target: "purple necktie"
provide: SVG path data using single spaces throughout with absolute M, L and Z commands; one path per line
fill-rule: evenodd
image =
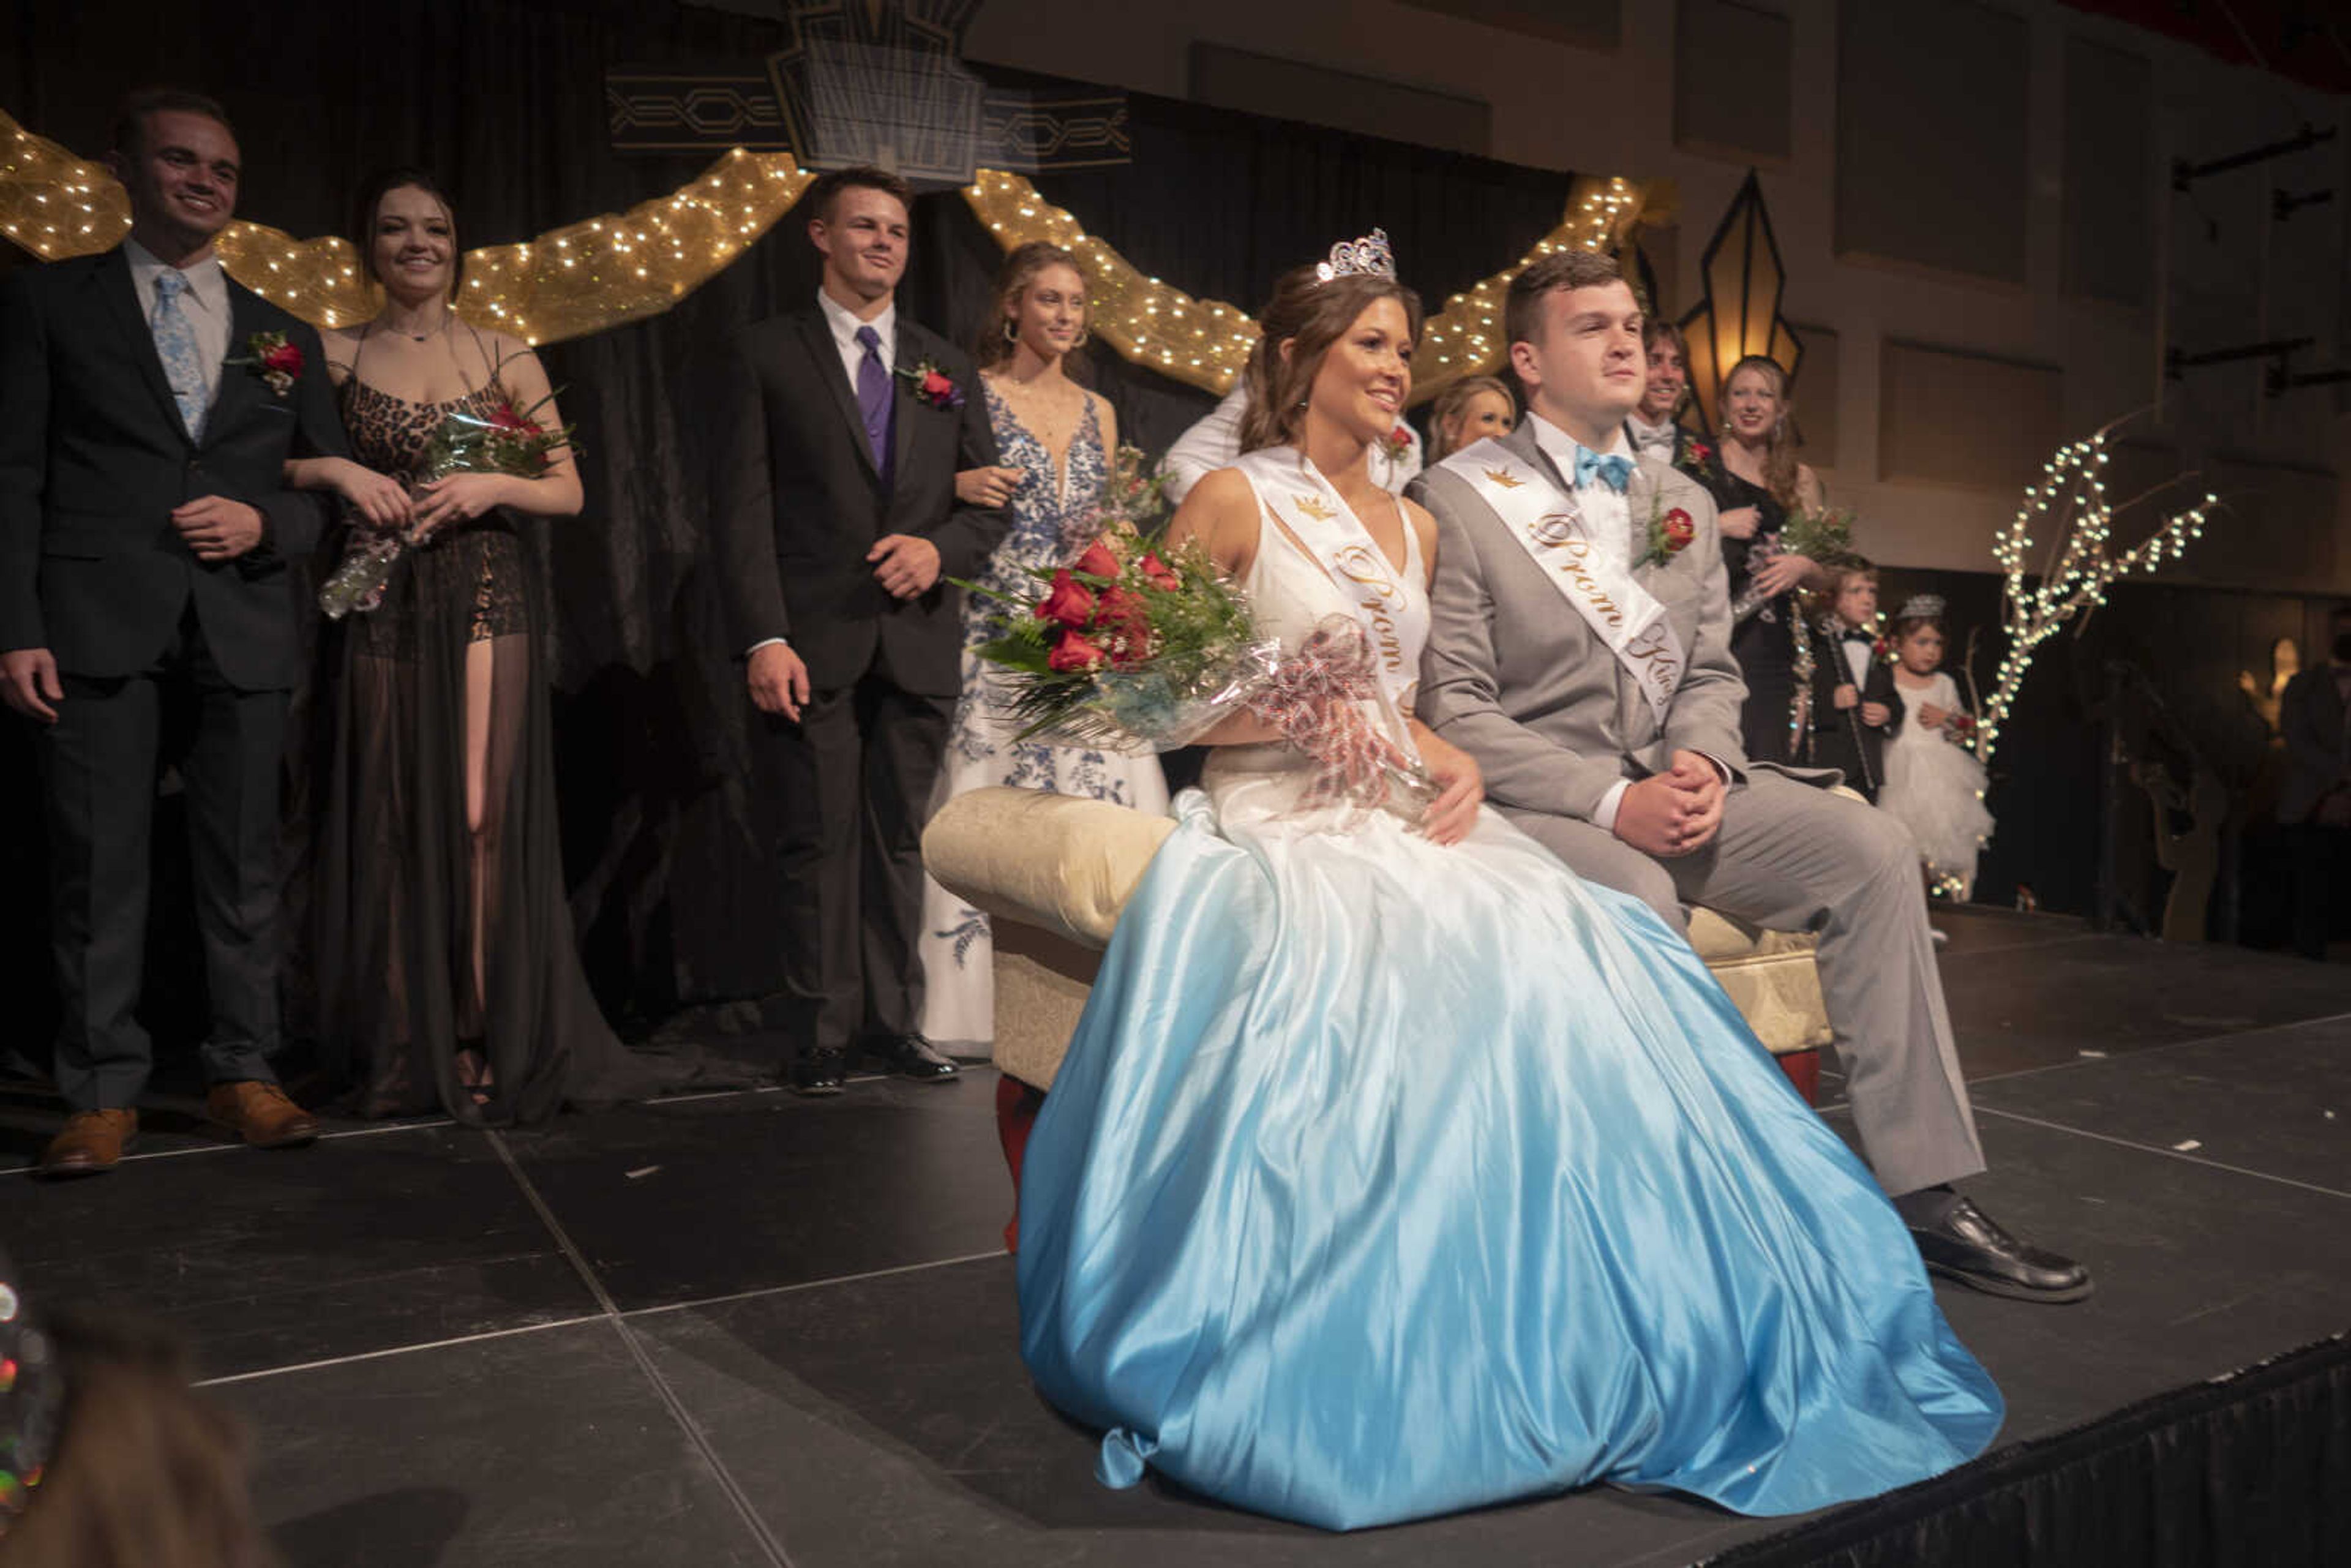
M 892 437 L 894 412 L 890 371 L 881 360 L 879 333 L 871 326 L 861 326 L 855 337 L 865 351 L 857 374 L 857 396 L 864 429 L 877 473 L 887 483 L 891 477 Z

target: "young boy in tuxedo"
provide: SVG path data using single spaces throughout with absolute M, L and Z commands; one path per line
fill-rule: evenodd
M 1878 636 L 1873 629 L 1877 611 L 1877 570 L 1867 562 L 1855 559 L 1831 569 L 1832 581 L 1826 594 L 1830 608 L 1814 623 L 1811 766 L 1842 769 L 1845 784 L 1876 803 L 1884 778 L 1883 752 L 1886 741 L 1900 722 L 1905 706 L 1894 683 L 1891 664 L 1878 653 Z

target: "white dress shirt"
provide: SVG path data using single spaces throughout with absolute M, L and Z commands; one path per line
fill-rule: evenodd
M 232 326 L 228 282 L 216 256 L 209 256 L 179 269 L 189 287 L 179 296 L 177 306 L 191 326 L 205 382 L 205 404 L 208 409 L 217 395 L 222 379 L 222 365 L 228 354 Z M 157 303 L 156 280 L 168 266 L 134 240 L 125 239 L 123 247 L 129 265 L 142 321 L 152 324 Z
M 1552 458 L 1562 479 L 1573 488 L 1574 497 L 1586 522 L 1586 538 L 1616 570 L 1630 570 L 1630 493 L 1620 493 L 1595 478 L 1582 486 L 1574 486 L 1575 457 L 1582 444 L 1530 409 L 1527 413 L 1538 447 Z M 1613 785 L 1599 802 L 1591 820 L 1604 831 L 1613 832 L 1625 793 L 1633 781 L 1626 779 Z M 1639 461 L 1625 430 L 1620 427 L 1603 456 L 1615 455 Z M 1707 756 L 1727 787 L 1731 781 L 1731 772 L 1719 759 Z
M 866 350 L 856 336 L 862 328 L 872 326 L 879 340 L 877 350 L 883 366 L 895 374 L 895 298 L 871 320 L 862 320 L 820 288 L 817 297 L 820 310 L 840 353 L 848 387 L 853 399 Z M 753 643 L 746 654 L 771 644 L 789 644 L 786 637 L 771 637 Z
M 1165 495 L 1171 506 L 1179 504 L 1186 493 L 1207 474 L 1232 465 L 1240 455 L 1241 426 L 1247 404 L 1246 378 L 1238 381 L 1214 411 L 1193 424 L 1171 447 L 1162 461 L 1162 472 L 1166 477 Z M 1369 477 L 1383 488 L 1397 496 L 1424 467 L 1421 437 L 1407 421 L 1397 421 L 1408 436 L 1407 451 L 1400 460 L 1390 461 L 1384 444 L 1373 446 L 1368 458 Z
M 1669 419 L 1655 425 L 1649 424 L 1635 412 L 1626 419 L 1626 430 L 1636 455 L 1654 455 L 1669 465 L 1673 462 L 1680 434 L 1679 427 Z
M 861 328 L 872 327 L 879 338 L 878 353 L 885 371 L 895 366 L 895 298 L 871 320 L 863 320 L 820 288 L 818 302 L 840 351 L 848 386 L 854 395 L 866 350 L 856 339 Z
M 1836 629 L 1841 649 L 1852 675 L 1852 684 L 1857 688 L 1865 688 L 1871 663 L 1875 655 L 1874 643 L 1845 641 L 1848 629 L 1840 623 Z

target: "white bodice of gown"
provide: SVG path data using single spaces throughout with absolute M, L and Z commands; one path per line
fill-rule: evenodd
M 1259 535 L 1254 559 L 1243 582 L 1259 633 L 1295 650 L 1330 616 L 1357 617 L 1357 605 L 1331 573 L 1271 516 L 1259 497 Z M 1314 771 L 1313 760 L 1286 742 L 1215 747 L 1200 779 L 1226 823 L 1291 812 Z M 1405 559 L 1395 575 L 1403 591 L 1393 627 L 1405 667 L 1416 671 L 1431 624 L 1426 567 L 1417 533 L 1405 517 Z M 1410 756 L 1417 756 L 1406 722 L 1413 693 L 1408 688 L 1402 706 L 1383 699 L 1364 702 L 1364 712 Z M 1363 815 L 1342 807 L 1298 815 L 1300 827 L 1326 829 Z M 1343 513 L 1374 550 L 1378 548 L 1358 519 Z

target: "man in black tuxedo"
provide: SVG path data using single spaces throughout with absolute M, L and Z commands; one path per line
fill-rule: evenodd
M 905 1077 L 945 1082 L 956 1069 L 919 1037 L 920 840 L 959 686 L 963 596 L 940 578 L 975 576 L 1008 525 L 1002 513 L 957 504 L 956 471 L 996 463 L 995 443 L 971 361 L 937 335 L 898 315 L 893 294 L 907 260 L 911 188 L 883 170 L 859 167 L 824 174 L 804 196 L 810 239 L 825 258 L 819 297 L 807 307 L 752 325 L 735 344 L 722 391 L 714 535 L 730 632 L 745 656 L 761 786 L 777 791 L 783 821 L 777 851 L 787 947 L 786 992 L 798 1009 L 792 1083 L 804 1093 L 838 1092 L 854 1045 Z
M 118 119 L 109 162 L 131 197 L 132 231 L 117 250 L 14 273 L 0 292 L 0 698 L 38 725 L 51 847 L 54 948 L 64 1009 L 55 1071 L 72 1113 L 39 1166 L 56 1176 L 110 1169 L 137 1134 L 136 1103 L 152 1069 L 151 1043 L 133 1016 L 141 986 L 151 829 L 166 704 L 193 707 L 193 737 L 183 759 L 198 924 L 204 950 L 212 1021 L 202 1051 L 210 1115 L 259 1147 L 309 1142 L 317 1123 L 279 1090 L 269 1061 L 277 1046 L 275 849 L 284 715 L 298 661 L 288 561 L 315 547 L 324 518 L 319 500 L 283 487 L 287 458 L 345 446 L 314 330 L 226 277 L 211 246 L 233 214 L 240 172 L 237 143 L 218 106 L 193 94 L 159 89 L 133 96 Z M 277 334 L 301 356 L 298 369 L 260 362 L 259 335 Z

